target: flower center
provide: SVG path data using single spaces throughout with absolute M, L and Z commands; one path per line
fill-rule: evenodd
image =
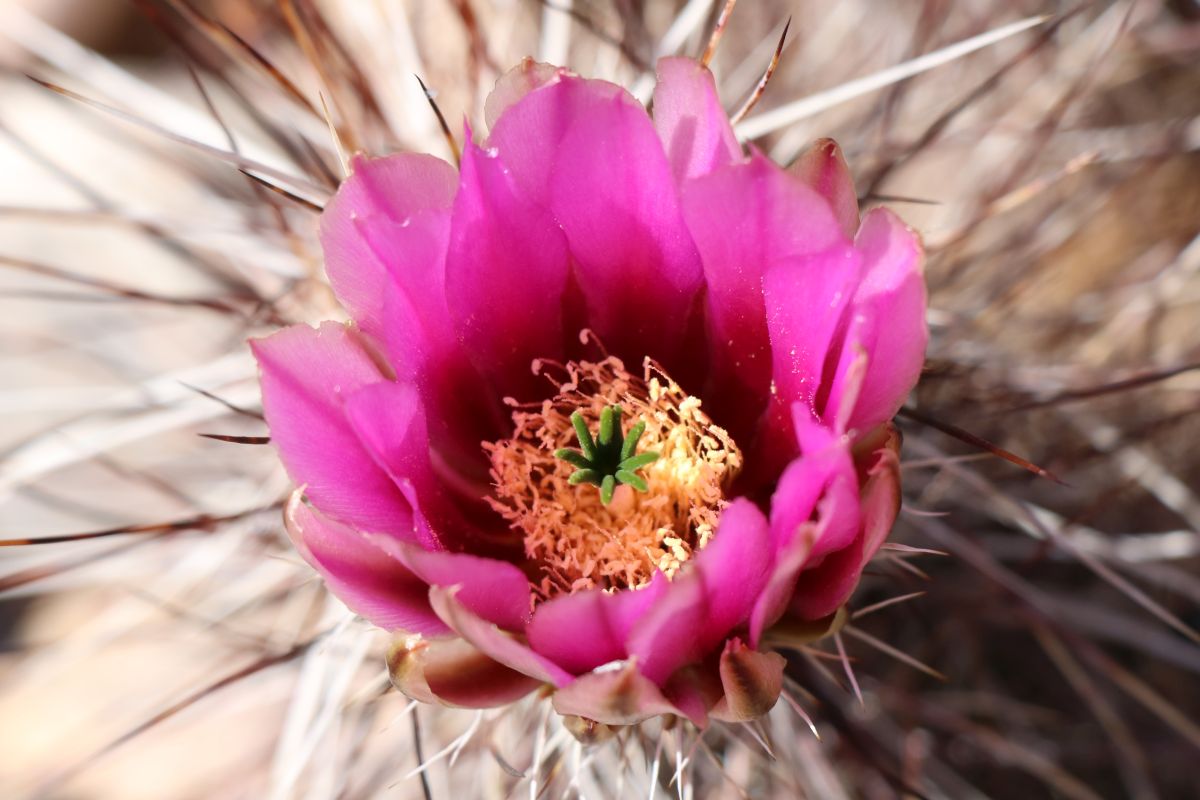
M 562 366 L 557 395 L 538 404 L 514 405 L 514 432 L 509 439 L 483 444 L 490 458 L 495 494 L 488 502 L 522 535 L 526 557 L 538 568 L 531 580 L 535 593 L 543 599 L 588 588 L 636 589 L 647 585 L 657 571 L 669 578 L 711 539 L 725 503 L 725 492 L 742 465 L 742 455 L 729 435 L 702 412 L 700 399 L 687 395 L 659 366 L 646 359 L 641 378 L 628 374 L 620 360 L 609 357 L 597 363 L 571 362 Z M 591 465 L 583 466 L 580 458 L 562 457 L 590 431 L 599 431 L 592 445 L 599 447 L 607 431 L 609 444 L 634 442 L 628 454 L 613 446 L 612 459 L 599 452 Z M 606 468 L 615 480 L 606 481 L 595 467 Z M 634 466 L 621 477 L 619 465 Z

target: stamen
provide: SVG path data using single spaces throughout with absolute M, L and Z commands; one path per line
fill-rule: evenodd
M 495 493 L 489 502 L 523 538 L 526 556 L 534 567 L 531 580 L 537 599 L 596 587 L 608 590 L 641 588 L 660 572 L 669 578 L 711 539 L 726 503 L 725 491 L 742 466 L 741 453 L 727 433 L 702 413 L 699 399 L 687 395 L 660 367 L 646 360 L 642 377 L 630 376 L 619 359 L 609 357 L 597 363 L 582 362 L 559 365 L 558 394 L 538 404 L 514 405 L 512 437 L 483 445 L 491 461 Z M 622 418 L 636 420 L 622 437 Z M 600 487 L 598 492 L 579 490 L 584 483 Z
M 658 452 L 648 452 L 635 456 L 633 452 L 645 426 L 644 422 L 637 423 L 631 431 L 631 440 L 627 441 L 622 434 L 620 419 L 623 411 L 620 405 L 609 405 L 601 412 L 599 438 L 593 442 L 582 414 L 579 410 L 572 413 L 570 420 L 577 435 L 581 450 L 558 448 L 553 455 L 579 468 L 568 480 L 573 485 L 588 483 L 599 486 L 602 503 L 606 506 L 612 502 L 616 482 L 631 486 L 638 491 L 647 492 L 647 484 L 635 471 L 659 458 Z

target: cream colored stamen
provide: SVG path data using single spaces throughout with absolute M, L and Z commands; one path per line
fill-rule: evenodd
M 732 439 L 703 413 L 699 399 L 688 395 L 655 364 L 646 359 L 641 379 L 628 374 L 619 359 L 609 357 L 597 363 L 568 363 L 556 396 L 536 405 L 515 407 L 513 437 L 483 445 L 490 458 L 495 495 L 489 502 L 523 537 L 526 556 L 540 567 L 533 581 L 535 592 L 543 599 L 588 588 L 635 589 L 647 585 L 658 570 L 669 578 L 711 539 L 725 502 L 725 491 L 742 465 L 741 454 Z M 619 485 L 612 503 L 605 507 L 595 486 L 567 484 L 575 467 L 553 456 L 556 449 L 577 444 L 569 416 L 578 409 L 593 431 L 605 406 L 621 404 L 626 430 L 639 419 L 647 424 L 638 446 L 639 452 L 656 451 L 661 456 L 641 471 L 649 490 L 644 493 Z

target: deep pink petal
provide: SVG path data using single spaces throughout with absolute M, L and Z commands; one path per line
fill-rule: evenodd
M 705 396 L 715 401 L 717 418 L 752 421 L 761 410 L 772 375 L 772 341 L 768 328 L 769 312 L 781 324 L 784 310 L 791 309 L 798 321 L 813 313 L 808 306 L 822 286 L 810 284 L 808 274 L 830 266 L 816 256 L 846 242 L 825 200 L 757 153 L 747 162 L 732 165 L 684 185 L 683 211 L 702 258 L 707 289 L 706 303 L 715 365 Z M 779 291 L 764 303 L 764 273 L 770 264 L 803 256 L 812 260 L 787 262 L 791 267 L 777 267 L 772 283 Z M 826 283 L 843 276 L 837 273 L 822 276 Z
M 590 673 L 578 678 L 554 693 L 552 700 L 553 708 L 561 715 L 573 715 L 611 725 L 632 725 L 652 717 L 674 713 L 678 710 L 664 697 L 659 687 L 645 677 L 632 661 L 614 665 L 610 668 Z
M 628 648 L 643 674 L 660 686 L 679 667 L 700 660 L 728 636 L 731 630 L 747 621 L 754 604 L 767 580 L 770 562 L 769 527 L 766 519 L 754 504 L 745 499 L 737 499 L 724 510 L 712 541 L 668 586 L 661 599 L 635 624 L 630 636 Z
M 789 608 L 790 613 L 802 619 L 816 620 L 834 613 L 849 597 L 857 585 L 861 573 L 864 550 L 863 537 L 858 537 L 848 547 L 830 554 L 816 567 L 803 571 L 799 577 Z
M 787 170 L 790 174 L 812 188 L 828 201 L 846 237 L 853 238 L 859 226 L 859 210 L 854 183 L 840 148 L 833 139 L 823 138 L 815 141 Z
M 454 590 L 438 587 L 431 587 L 429 596 L 431 604 L 438 616 L 456 632 L 482 652 L 502 664 L 540 681 L 560 687 L 565 686 L 573 680 L 573 676 L 496 626 L 470 611 L 456 599 Z
M 512 564 L 469 554 L 427 550 L 418 546 L 374 536 L 373 541 L 391 556 L 406 566 L 427 584 L 448 589 L 456 587 L 455 599 L 463 608 L 487 622 L 511 631 L 523 631 L 530 616 L 530 587 L 527 577 Z
M 429 603 L 427 583 L 374 544 L 366 534 L 323 516 L 303 503 L 300 490 L 296 490 L 285 509 L 285 529 L 300 555 L 324 577 L 330 590 L 352 610 L 380 628 L 429 635 L 444 635 L 450 630 L 433 611 Z
M 540 683 L 491 659 L 461 639 L 430 641 L 414 637 L 405 637 L 394 641 L 387 654 L 387 663 L 392 684 L 409 698 L 423 702 L 470 708 L 487 708 L 507 706 L 538 688 Z
M 741 152 L 728 117 L 721 105 L 711 72 L 694 59 L 685 57 L 666 57 L 657 62 L 657 81 L 653 98 L 654 122 L 671 165 L 672 172 L 677 183 L 712 171 L 741 157 Z
M 649 341 L 665 363 L 678 354 L 687 336 L 694 299 L 702 281 L 700 261 L 681 215 L 674 181 L 653 125 L 642 107 L 627 92 L 611 83 L 566 77 L 529 93 L 500 117 L 488 141 L 527 197 L 549 210 L 566 235 L 575 263 L 575 274 L 587 308 L 586 321 L 610 351 L 634 361 L 643 358 Z
M 422 211 L 450 208 L 458 180 L 453 167 L 437 158 L 422 154 L 403 153 L 376 159 L 357 157 L 352 161 L 352 171 L 321 215 L 321 238 L 327 274 L 337 297 L 368 334 L 377 335 L 382 327 L 384 301 L 391 288 L 390 272 L 395 266 L 381 259 L 362 236 L 361 220 L 389 221 L 399 226 Z
M 561 359 L 563 354 L 563 297 L 570 271 L 570 257 L 563 233 L 545 210 L 530 202 L 517 190 L 502 164 L 468 140 L 463 154 L 461 187 L 455 203 L 446 276 L 447 304 L 459 338 L 476 366 L 499 394 L 529 401 L 544 392 L 545 380 L 532 374 L 531 363 L 536 358 Z
M 329 321 L 316 330 L 306 325 L 291 326 L 263 339 L 253 340 L 250 345 L 260 366 L 264 411 L 273 441 L 294 484 L 306 486 L 306 495 L 325 513 L 361 529 L 406 535 L 412 531 L 411 509 L 399 489 L 362 446 L 345 415 L 344 398 L 362 388 L 385 380 L 356 336 L 344 326 Z
M 585 591 L 559 597 L 539 605 L 526 631 L 531 647 L 569 672 L 581 674 L 604 664 L 623 659 L 629 655 L 626 642 L 635 623 L 658 601 L 666 587 L 667 581 L 661 574 L 657 574 L 649 585 L 639 590 L 608 593 L 598 590 Z
M 922 272 L 923 252 L 918 236 L 888 209 L 875 208 L 865 216 L 855 244 L 863 258 L 864 274 L 854 300 L 853 318 L 847 338 L 865 352 L 866 366 L 852 415 L 839 421 L 845 428 L 865 432 L 893 417 L 918 379 L 923 362 L 928 335 L 925 319 L 926 297 Z M 831 397 L 830 410 L 836 410 L 839 404 Z M 834 393 L 841 391 L 841 386 L 834 386 Z

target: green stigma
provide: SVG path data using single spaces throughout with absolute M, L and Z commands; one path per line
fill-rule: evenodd
M 638 491 L 647 492 L 647 484 L 637 471 L 655 461 L 660 455 L 656 452 L 636 453 L 637 444 L 646 427 L 645 421 L 638 421 L 630 430 L 627 436 L 622 433 L 621 420 L 622 409 L 618 404 L 604 407 L 601 414 L 599 436 L 594 440 L 579 410 L 570 416 L 581 449 L 561 448 L 555 451 L 554 456 L 578 468 L 569 478 L 569 484 L 589 483 L 599 487 L 601 500 L 605 506 L 611 502 L 617 483 L 628 485 Z

